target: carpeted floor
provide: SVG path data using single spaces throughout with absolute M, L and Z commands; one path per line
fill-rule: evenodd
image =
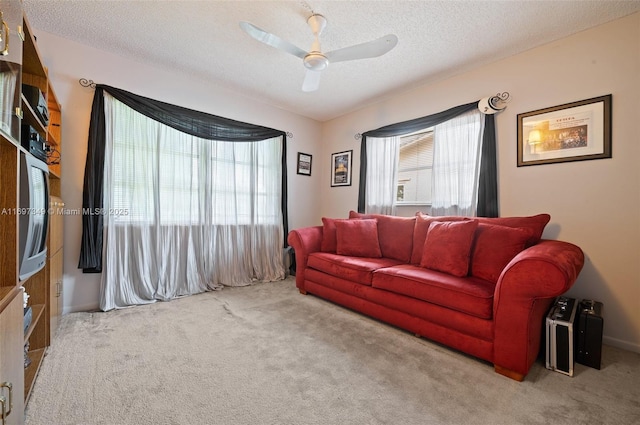
M 291 278 L 284 281 L 223 290 L 167 302 L 104 313 L 75 313 L 64 316 L 56 337 L 44 361 L 27 409 L 26 425 L 92 425 L 311 424 L 618 424 L 640 424 L 640 355 L 605 346 L 602 371 L 576 364 L 576 376 L 568 377 L 545 369 L 541 362 L 536 363 L 524 382 L 519 383 L 494 373 L 493 366 L 311 296 L 300 296 Z

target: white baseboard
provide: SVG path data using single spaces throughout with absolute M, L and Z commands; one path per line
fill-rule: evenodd
M 93 304 L 77 305 L 73 306 L 64 308 L 62 314 L 64 315 L 69 313 L 80 312 L 90 312 L 99 311 L 99 304 L 95 304 L 91 303 Z
M 640 353 L 640 344 L 635 344 L 631 342 L 614 338 L 603 336 L 603 343 L 609 345 L 629 351 Z

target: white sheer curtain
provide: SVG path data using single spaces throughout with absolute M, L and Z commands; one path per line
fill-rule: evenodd
M 400 137 L 394 137 L 380 138 L 368 137 L 366 141 L 367 164 L 373 165 L 367 174 L 366 189 L 366 199 L 365 212 L 375 214 L 386 214 L 391 215 L 395 214 L 395 207 L 397 192 L 397 180 L 399 156 Z
M 105 243 L 100 306 L 104 311 L 131 305 L 150 303 L 219 288 L 223 285 L 234 286 L 247 285 L 254 281 L 273 281 L 285 278 L 283 262 L 283 232 L 281 206 L 281 138 L 257 142 L 225 142 L 205 140 L 180 132 L 146 117 L 105 93 L 106 150 L 104 191 L 105 205 Z
M 482 137 L 484 129 L 484 116 L 479 110 L 473 110 L 435 126 L 434 133 L 435 137 L 434 146 L 432 204 L 431 213 L 438 216 L 447 215 L 476 216 L 478 188 L 482 142 Z

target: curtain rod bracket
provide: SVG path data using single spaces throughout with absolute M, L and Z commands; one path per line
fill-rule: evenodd
M 508 103 L 510 99 L 510 94 L 507 92 L 502 92 L 490 97 L 486 97 L 482 99 L 478 102 L 478 108 L 482 113 L 487 114 L 494 114 L 500 112 L 506 108 Z
M 83 87 L 85 87 L 95 89 L 96 87 L 96 83 L 92 80 L 88 80 L 84 78 L 80 78 L 82 79 L 79 79 L 79 84 Z
M 362 137 L 361 133 L 357 133 L 354 135 L 354 139 L 357 140 L 361 140 L 362 138 Z
M 294 137 L 293 133 L 291 132 L 286 132 L 286 135 L 288 139 L 293 139 Z

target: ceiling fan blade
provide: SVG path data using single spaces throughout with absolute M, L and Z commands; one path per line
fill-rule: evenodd
M 393 34 L 388 34 L 378 39 L 360 44 L 332 51 L 325 54 L 329 62 L 338 62 L 351 60 L 371 58 L 380 56 L 385 54 L 394 48 L 398 42 L 397 36 Z
M 310 92 L 318 90 L 319 85 L 321 72 L 319 71 L 315 71 L 308 69 L 306 71 L 305 77 L 303 82 L 302 91 L 306 92 Z
M 278 37 L 261 29 L 250 23 L 244 21 L 240 22 L 240 27 L 249 35 L 255 39 L 263 43 L 296 56 L 302 59 L 307 55 L 307 52 L 289 42 L 285 41 Z

